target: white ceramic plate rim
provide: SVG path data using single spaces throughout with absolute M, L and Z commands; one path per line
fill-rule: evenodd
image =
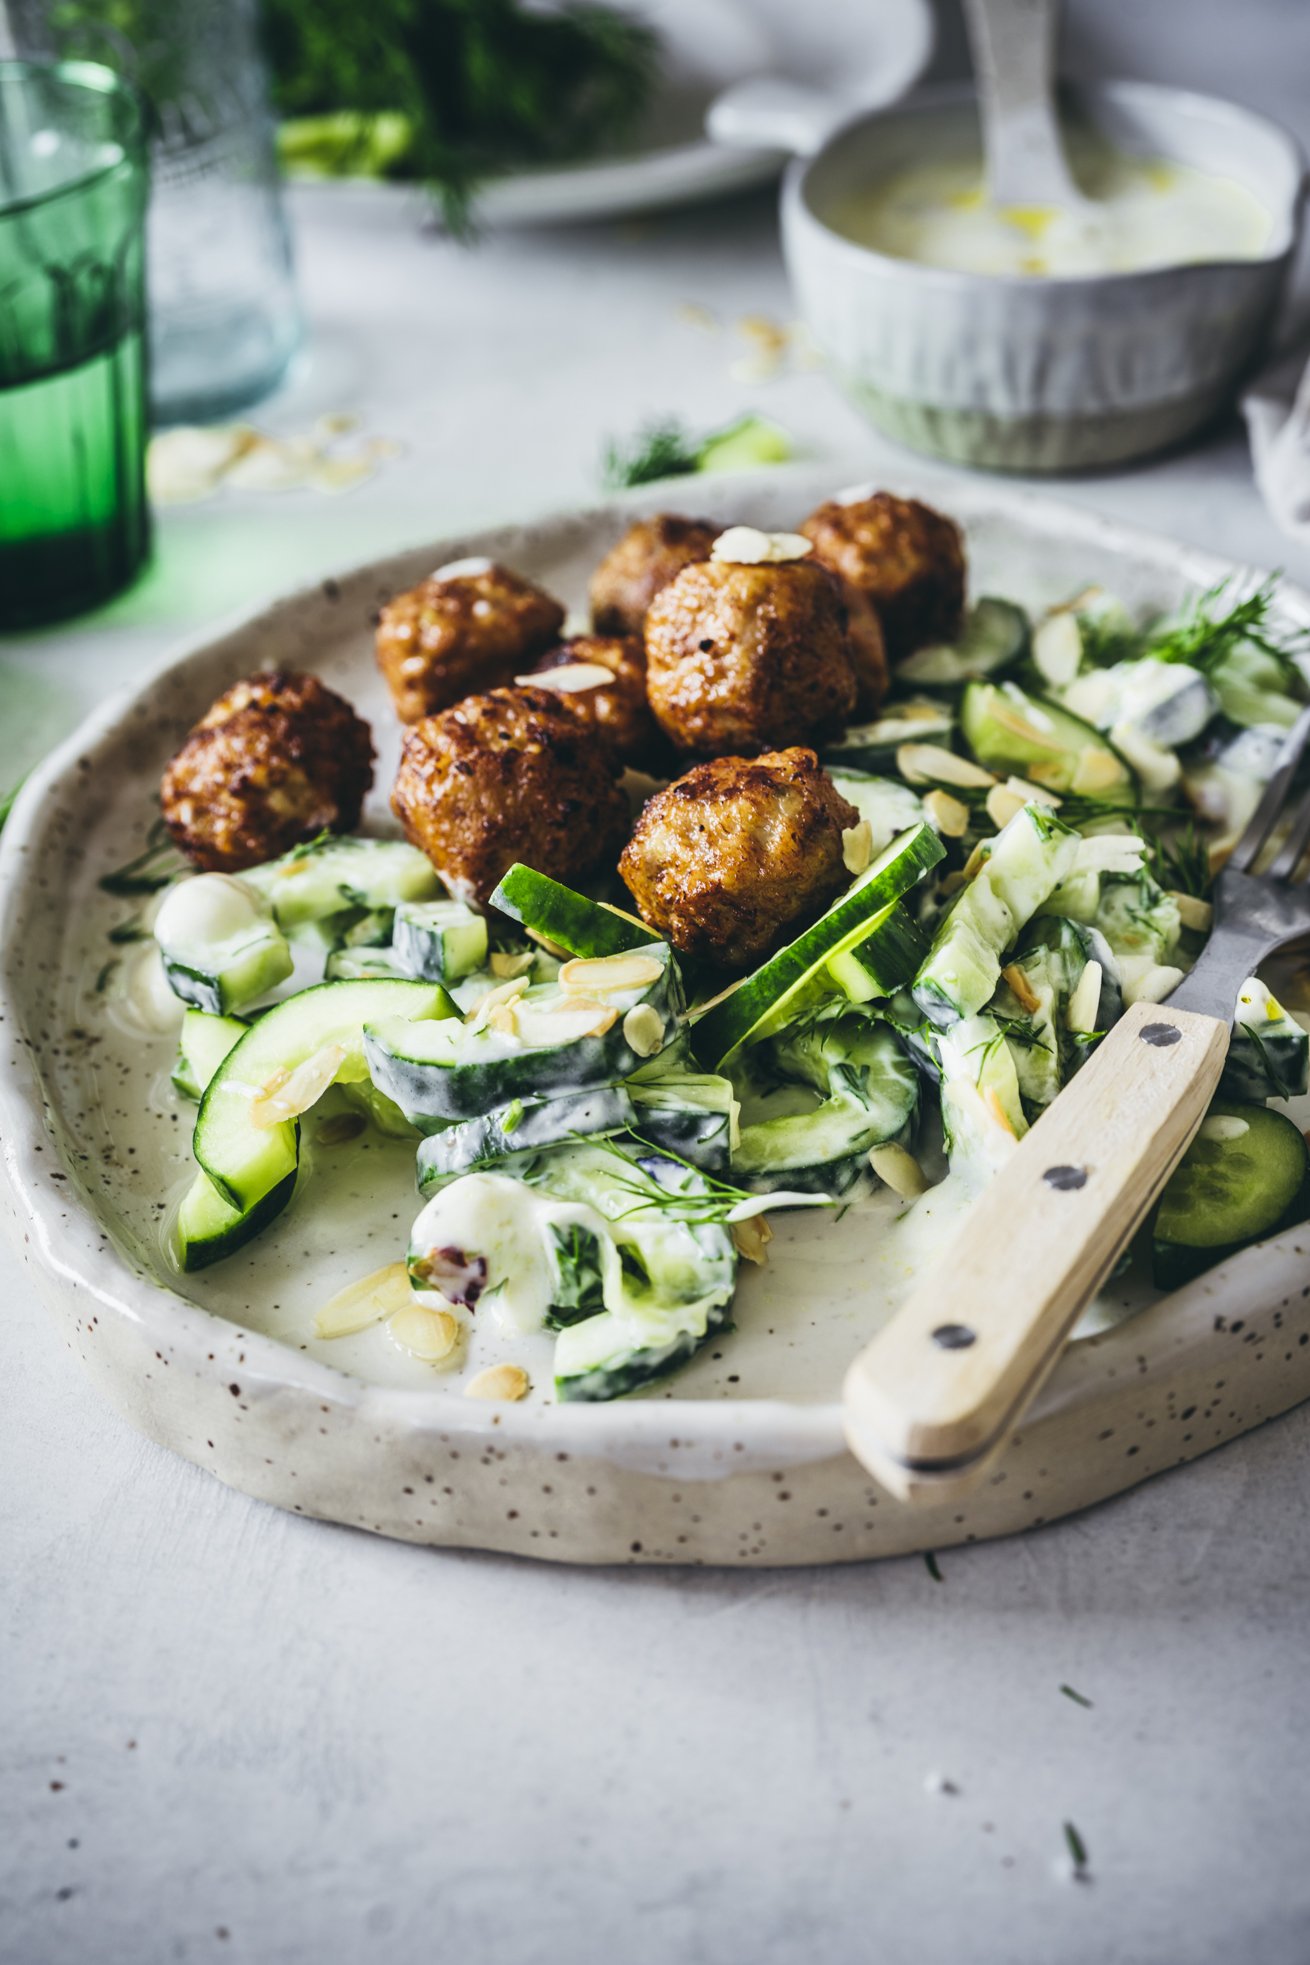
M 840 1403 L 800 1406 L 776 1399 L 630 1401 L 611 1405 L 485 1406 L 442 1391 L 409 1391 L 372 1385 L 325 1364 L 306 1360 L 280 1341 L 232 1324 L 134 1271 L 113 1244 L 101 1242 L 98 1216 L 71 1191 L 53 1192 L 42 1154 L 55 1140 L 46 1120 L 41 1084 L 22 1036 L 6 945 L 0 945 L 0 1023 L 21 1034 L 0 1065 L 0 1160 L 10 1183 L 22 1232 L 48 1276 L 84 1290 L 98 1303 L 150 1331 L 178 1357 L 240 1367 L 245 1377 L 383 1417 L 391 1426 L 459 1439 L 535 1442 L 572 1454 L 640 1463 L 666 1446 L 671 1428 L 691 1437 L 703 1473 L 728 1475 L 766 1460 L 772 1465 L 829 1459 L 845 1452 Z M 62 781 L 165 676 L 207 661 L 215 643 L 320 592 L 322 576 L 196 637 L 150 673 L 137 691 L 119 691 L 102 705 L 34 772 L 19 794 L 0 840 L 0 922 L 8 919 L 25 876 L 28 855 L 39 843 L 47 807 Z M 1030 529 L 1123 551 L 1206 587 L 1242 570 L 1231 561 L 1034 494 L 923 475 L 905 490 L 936 499 L 968 524 L 972 511 L 1013 518 Z M 1193 1314 L 1208 1302 L 1258 1302 L 1262 1264 L 1299 1244 L 1295 1230 L 1244 1253 L 1144 1311 L 1127 1329 Z M 867 478 L 867 460 L 823 466 L 821 480 L 814 465 L 724 479 L 743 488 L 796 478 L 810 494 Z M 655 486 L 587 509 L 541 514 L 535 523 L 597 524 L 617 513 L 655 510 L 668 488 Z M 455 541 L 415 542 L 439 563 L 457 551 L 509 552 L 525 531 L 521 522 Z M 1310 595 L 1286 584 L 1280 590 L 1284 610 L 1310 627 Z M 1050 1414 L 1065 1398 L 1059 1366 L 1033 1413 Z M 396 554 L 361 562 L 337 575 L 343 580 L 387 563 L 410 548 L 398 547 Z

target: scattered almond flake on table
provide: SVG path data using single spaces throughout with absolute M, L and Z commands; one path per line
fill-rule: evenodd
M 722 325 L 720 318 L 710 307 L 696 301 L 682 301 L 677 310 L 678 318 L 686 324 L 707 333 L 717 333 L 721 331 Z
M 383 462 L 403 454 L 403 446 L 390 437 L 358 437 L 359 417 L 352 411 L 332 411 L 319 416 L 308 432 L 274 436 L 245 423 L 205 427 L 183 426 L 160 433 L 149 444 L 146 479 L 153 504 L 163 506 L 200 502 L 227 488 L 245 492 L 284 492 L 307 488 L 330 496 L 347 491 L 373 477 Z

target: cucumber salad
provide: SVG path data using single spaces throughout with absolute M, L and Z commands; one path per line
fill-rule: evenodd
M 343 1141 L 369 1128 L 412 1141 L 418 1202 L 393 1266 L 327 1307 L 317 1334 L 344 1335 L 381 1316 L 439 1373 L 476 1320 L 512 1335 L 554 1331 L 554 1398 L 605 1401 L 658 1381 L 731 1323 L 741 1261 L 765 1258 L 770 1210 L 826 1208 L 832 1234 L 885 1188 L 912 1221 L 943 1178 L 971 1200 L 1130 1004 L 1167 998 L 1205 943 L 1211 880 L 1251 815 L 1286 730 L 1310 697 L 1310 660 L 1262 590 L 1238 599 L 1213 592 L 1169 620 L 1136 622 L 1106 594 L 1088 591 L 1034 622 L 1010 599 L 979 599 L 955 644 L 921 647 L 900 663 L 879 717 L 820 747 L 821 763 L 860 821 L 847 836 L 849 884 L 824 912 L 750 973 L 725 988 L 640 921 L 616 885 L 581 893 L 519 862 L 503 876 L 486 912 L 448 894 L 423 852 L 398 840 L 326 833 L 240 875 L 137 872 L 110 891 L 151 895 L 143 925 L 169 990 L 184 1005 L 172 1087 L 189 1112 L 195 1168 L 169 1229 L 182 1271 L 217 1263 L 276 1226 L 299 1181 L 312 1210 L 313 1167 L 302 1161 L 301 1121 L 329 1093 Z M 1282 1104 L 1307 1090 L 1308 1023 L 1254 976 L 1242 988 L 1221 1092 L 1134 1255 L 1168 1289 L 1305 1210 L 1307 1146 Z M 490 1396 L 520 1396 L 527 1376 L 504 1366 Z

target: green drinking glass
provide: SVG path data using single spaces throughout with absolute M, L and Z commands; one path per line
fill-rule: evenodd
M 95 64 L 0 62 L 0 630 L 30 626 L 83 611 L 122 589 L 140 569 L 149 548 L 149 514 L 145 491 L 147 424 L 144 277 L 144 225 L 148 188 L 145 136 L 137 96 L 110 70 Z

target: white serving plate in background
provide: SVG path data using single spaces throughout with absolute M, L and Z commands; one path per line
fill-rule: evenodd
M 165 1253 L 167 1211 L 189 1174 L 189 1124 L 166 1089 L 173 1039 L 142 1037 L 94 982 L 125 904 L 100 894 L 97 879 L 141 847 L 165 759 L 216 694 L 241 674 L 277 663 L 309 667 L 372 720 L 381 760 L 365 822 L 383 826 L 399 734 L 371 657 L 372 617 L 381 601 L 448 559 L 486 552 L 582 606 L 590 568 L 636 514 L 668 507 L 769 526 L 791 526 L 829 492 L 863 475 L 858 467 L 797 468 L 654 487 L 588 511 L 421 546 L 305 589 L 192 648 L 130 696 L 107 703 L 25 786 L 0 843 L 0 1186 L 19 1246 L 69 1346 L 132 1425 L 237 1487 L 282 1507 L 411 1540 L 586 1561 L 809 1563 L 864 1558 L 1019 1531 L 1101 1499 L 1223 1442 L 1310 1396 L 1310 1229 L 1287 1232 L 1174 1295 L 1071 1345 L 1005 1461 L 969 1502 L 911 1510 L 882 1493 L 844 1449 L 837 1394 L 845 1364 L 886 1312 L 872 1258 L 880 1214 L 779 1218 L 769 1264 L 742 1276 L 735 1332 L 651 1394 L 604 1407 L 549 1403 L 549 1341 L 513 1345 L 540 1388 L 521 1406 L 490 1406 L 460 1397 L 459 1380 L 403 1357 L 379 1330 L 328 1345 L 309 1337 L 313 1310 L 346 1282 L 400 1255 L 417 1205 L 408 1145 L 316 1155 L 289 1214 L 245 1251 L 196 1277 L 178 1276 Z M 948 509 L 967 527 L 973 591 L 1009 592 L 1036 609 L 1097 580 L 1134 606 L 1169 606 L 1232 571 L 1225 562 L 1031 496 L 927 476 L 899 485 Z M 489 1318 L 476 1335 L 472 1366 L 496 1353 Z M 1287 588 L 1281 605 L 1310 624 L 1310 599 Z

